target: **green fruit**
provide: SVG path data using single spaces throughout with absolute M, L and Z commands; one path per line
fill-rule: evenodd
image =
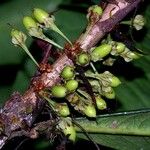
M 68 136 L 68 139 L 74 142 L 76 138 L 76 131 L 74 127 L 72 126 L 74 125 L 69 125 L 71 126 L 68 126 L 63 129 L 63 133 L 67 136 Z
M 25 16 L 23 19 L 23 24 L 27 30 L 31 29 L 32 28 L 37 28 L 38 27 L 37 24 L 33 18 L 28 16 Z
M 126 46 L 124 46 L 126 45 L 120 42 L 117 42 L 116 50 L 118 53 L 122 53 L 125 49 Z
M 71 92 L 75 91 L 78 87 L 78 82 L 77 81 L 72 79 L 72 80 L 67 81 L 65 86 L 68 91 Z
M 90 57 L 88 53 L 82 53 L 78 55 L 77 58 L 77 62 L 78 64 L 83 66 L 88 65 L 90 61 Z
M 103 12 L 102 8 L 100 6 L 96 5 L 93 6 L 89 9 L 93 11 L 93 13 L 96 13 L 101 16 Z
M 68 66 L 64 67 L 64 68 L 61 73 L 61 77 L 65 79 L 66 80 L 68 80 L 74 77 L 75 75 L 74 68 L 71 66 Z
M 44 23 L 46 18 L 50 17 L 49 16 L 49 14 L 45 11 L 39 8 L 34 8 L 33 15 L 38 22 L 40 23 Z
M 56 108 L 57 111 L 58 109 L 59 114 L 63 117 L 65 117 L 69 115 L 70 115 L 70 111 L 68 105 L 65 103 L 60 103 L 62 104 L 57 104 L 55 108 Z
M 107 108 L 107 103 L 106 105 L 105 99 L 104 101 L 101 97 L 97 96 L 99 97 L 96 97 L 96 103 L 97 107 L 99 110 L 103 110 Z
M 86 116 L 91 117 L 96 117 L 96 110 L 94 106 L 95 105 L 86 105 L 83 110 L 83 112 Z
M 109 99 L 114 99 L 115 97 L 115 92 L 112 88 L 110 92 L 106 92 L 105 91 L 104 96 Z
M 64 86 L 60 85 L 55 85 L 57 86 L 53 86 L 51 90 L 52 95 L 57 98 L 62 98 L 66 96 L 67 90 Z
M 112 87 L 116 87 L 121 84 L 121 81 L 119 80 L 120 79 L 115 76 L 114 76 L 110 79 L 111 81 L 110 87 L 111 86 Z
M 103 44 L 99 46 L 94 49 L 91 53 L 91 57 L 93 61 L 97 61 L 108 55 L 112 49 L 112 46 L 108 44 Z

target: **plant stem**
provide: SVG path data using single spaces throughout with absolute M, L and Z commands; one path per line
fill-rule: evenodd
M 98 73 L 95 67 L 91 61 L 90 64 L 90 65 L 95 73 L 97 74 Z
M 36 65 L 38 68 L 39 66 L 39 65 L 32 55 L 29 51 L 27 47 L 25 46 L 27 45 L 21 45 L 21 47 L 27 54 L 32 60 Z
M 55 24 L 51 24 L 51 29 L 59 34 L 65 39 L 69 42 L 70 45 L 72 45 L 71 41 L 65 36 L 62 32 Z

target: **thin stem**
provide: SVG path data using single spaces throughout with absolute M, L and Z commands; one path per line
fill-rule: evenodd
M 26 46 L 27 45 L 21 45 L 21 47 L 28 55 L 37 66 L 38 68 L 39 66 L 39 65 L 30 52 Z
M 95 73 L 97 74 L 98 73 L 95 67 L 91 61 L 90 64 L 90 65 Z
M 51 24 L 51 29 L 58 33 L 59 34 L 65 39 L 72 45 L 71 41 L 65 36 L 62 32 L 55 24 Z
M 51 40 L 45 36 L 46 37 L 42 38 L 38 37 L 38 38 L 47 42 L 59 48 L 59 49 L 63 49 L 63 47 L 62 47 L 58 44 L 56 43 L 52 40 Z

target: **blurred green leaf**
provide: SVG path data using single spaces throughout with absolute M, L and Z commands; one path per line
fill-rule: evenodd
M 150 110 L 148 110 L 144 112 L 140 111 L 136 112 L 128 112 L 102 115 L 95 120 L 97 121 L 90 121 L 86 119 L 76 119 L 77 123 L 81 125 L 88 133 L 93 139 L 93 140 L 101 145 L 107 146 L 116 149 L 128 150 L 132 148 L 132 150 L 148 150 L 150 147 L 150 143 L 149 145 L 150 139 Z M 79 132 L 78 137 L 81 138 L 87 139 L 87 137 L 86 137 L 81 129 L 77 127 L 77 129 Z

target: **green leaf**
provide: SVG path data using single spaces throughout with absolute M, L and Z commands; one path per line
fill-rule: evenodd
M 143 111 L 123 112 L 122 113 L 110 114 L 102 115 L 97 118 L 96 121 L 90 121 L 86 119 L 76 119 L 77 123 L 83 127 L 93 139 L 96 142 L 101 145 L 107 146 L 116 149 L 128 150 L 132 148 L 132 150 L 142 150 L 140 149 L 146 150 L 150 149 L 150 110 L 145 110 Z M 78 127 L 77 126 L 78 136 L 80 138 L 87 139 L 82 130 Z

